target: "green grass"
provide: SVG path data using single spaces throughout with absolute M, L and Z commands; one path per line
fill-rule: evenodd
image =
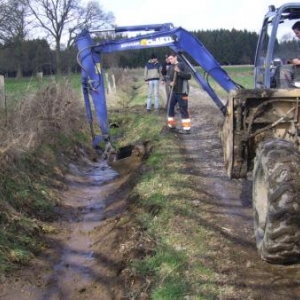
M 222 67 L 226 72 L 230 78 L 231 79 L 239 85 L 247 89 L 248 88 L 253 88 L 253 66 L 222 66 Z M 220 84 L 210 77 L 206 78 L 205 73 L 202 68 L 196 68 L 198 72 L 204 76 L 207 80 L 212 89 L 215 91 L 218 96 L 222 98 L 227 96 L 228 94 Z M 192 83 L 195 85 L 199 86 L 198 85 L 197 83 Z
M 229 75 L 233 80 L 242 86 L 246 88 L 253 88 L 253 82 L 254 82 L 253 78 L 254 74 L 253 75 L 254 67 L 252 66 L 227 66 L 223 68 Z
M 151 279 L 151 299 L 159 300 L 164 299 L 183 299 L 190 295 L 197 295 L 197 299 L 216 299 L 218 294 L 218 286 L 214 284 L 215 280 L 211 279 L 212 284 L 202 280 L 200 274 L 213 278 L 213 272 L 203 265 L 201 261 L 197 261 L 196 256 L 208 252 L 203 240 L 206 236 L 205 230 L 195 224 L 198 217 L 195 213 L 188 200 L 193 192 L 193 188 L 187 184 L 183 188 L 180 183 L 189 181 L 186 174 L 180 172 L 185 166 L 177 143 L 171 134 L 160 135 L 161 128 L 165 125 L 165 116 L 152 114 L 127 114 L 121 130 L 125 134 L 117 141 L 121 145 L 140 142 L 145 139 L 150 140 L 154 146 L 152 153 L 145 163 L 148 171 L 140 176 L 137 184 L 132 192 L 139 195 L 137 204 L 141 210 L 136 216 L 139 227 L 145 230 L 146 238 L 156 241 L 156 246 L 152 254 L 141 260 L 134 260 L 132 264 L 133 272 L 139 275 Z M 145 95 L 141 99 L 141 105 L 145 102 Z
M 141 275 L 146 276 L 154 276 L 157 282 L 157 284 L 153 290 L 152 299 L 168 299 L 172 300 L 177 299 L 184 299 L 184 296 L 187 295 L 189 288 L 189 284 L 181 275 L 187 267 L 187 259 L 184 252 L 174 250 L 172 247 L 168 247 L 166 246 L 158 248 L 154 254 L 141 261 L 134 261 L 133 266 L 137 272 Z
M 35 91 L 42 86 L 46 86 L 50 82 L 55 79 L 55 80 L 59 79 L 52 76 L 44 76 L 42 82 L 39 82 L 36 77 L 25 77 L 20 79 L 10 78 L 5 79 L 5 89 L 8 99 L 8 101 L 12 99 L 17 100 L 22 98 L 24 94 L 27 94 Z M 253 66 L 222 66 L 223 69 L 228 73 L 231 78 L 239 84 L 247 88 L 253 88 Z M 132 83 L 131 87 L 135 87 L 132 92 L 127 86 L 124 92 L 123 98 L 126 99 L 126 103 L 128 103 L 128 93 L 132 93 L 130 98 L 130 106 L 135 105 L 139 105 L 145 102 L 145 95 L 146 87 L 144 81 L 139 80 L 141 79 L 143 70 L 139 69 L 135 71 L 136 80 Z M 70 74 L 72 75 L 62 76 L 63 78 L 67 78 L 70 82 L 72 87 L 77 90 L 81 94 L 81 81 L 80 74 Z M 223 97 L 226 93 L 222 89 L 213 79 L 209 78 L 209 82 L 211 85 L 219 94 L 220 91 Z M 203 74 L 204 73 L 201 68 L 197 68 L 198 71 Z
M 238 75 L 248 73 L 252 75 L 254 66 L 252 65 L 234 65 L 232 66 L 222 66 L 223 69 L 227 72 L 231 74 L 236 74 Z
M 182 182 L 188 183 L 189 179 L 181 171 L 184 167 L 184 162 L 174 139 L 169 135 L 161 137 L 155 144 L 155 148 L 146 163 L 149 169 L 147 173 L 143 174 L 134 190 L 139 196 L 139 204 L 144 211 L 137 216 L 141 227 L 147 230 L 145 235 L 156 241 L 157 246 L 152 255 L 140 260 L 133 261 L 133 269 L 141 276 L 146 276 L 153 281 L 151 299 L 184 299 L 187 295 L 198 296 L 191 299 L 217 299 L 218 287 L 215 283 L 214 272 L 203 265 L 196 257 L 202 253 L 209 253 L 205 240 L 207 235 L 206 230 L 197 225 L 198 216 L 190 204 L 189 198 L 193 198 L 193 187 L 187 184 L 183 188 Z M 210 283 L 202 279 L 203 277 L 208 278 Z M 150 118 L 146 114 L 145 119 Z
M 23 97 L 32 93 L 36 92 L 38 88 L 45 87 L 54 80 L 60 80 L 54 76 L 44 76 L 42 81 L 40 81 L 35 77 L 24 77 L 20 79 L 12 78 L 5 78 L 5 93 L 7 97 L 7 104 L 10 105 L 16 101 L 20 101 Z M 66 76 L 62 76 L 62 78 L 68 78 L 73 88 L 81 91 L 81 83 L 80 74 L 74 74 Z
M 165 116 L 152 114 L 132 114 L 128 113 L 122 127 L 122 136 L 118 141 L 119 145 L 124 145 L 148 139 L 154 143 L 154 148 L 146 163 L 147 172 L 140 175 L 139 180 L 132 192 L 138 196 L 137 204 L 140 209 L 136 217 L 139 227 L 144 229 L 145 238 L 154 241 L 156 246 L 150 254 L 140 260 L 136 259 L 132 263 L 133 273 L 146 277 L 151 281 L 151 299 L 160 300 L 183 299 L 188 298 L 198 300 L 216 300 L 224 291 L 224 287 L 218 285 L 218 275 L 215 271 L 213 262 L 215 258 L 211 248 L 210 242 L 214 233 L 208 228 L 201 226 L 201 216 L 191 203 L 191 199 L 204 200 L 205 195 L 197 194 L 188 174 L 181 172 L 186 167 L 179 148 L 178 141 L 169 134 L 162 135 L 160 132 L 165 123 Z M 248 85 L 252 80 L 252 67 L 230 67 L 226 68 L 232 78 L 241 84 L 245 80 Z M 146 96 L 144 92 L 131 100 L 137 105 L 144 106 Z M 211 265 L 207 264 L 207 260 L 212 262 Z

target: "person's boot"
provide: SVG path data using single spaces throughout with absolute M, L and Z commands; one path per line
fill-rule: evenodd
M 168 127 L 170 133 L 171 132 L 176 132 L 177 131 L 176 127 Z
M 177 131 L 179 134 L 190 134 L 190 130 L 181 129 Z

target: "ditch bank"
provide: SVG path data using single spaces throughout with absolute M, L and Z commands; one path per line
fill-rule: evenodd
M 43 253 L 9 276 L 1 278 L 0 285 L 0 299 L 6 300 L 61 299 L 128 299 L 134 294 L 140 294 L 140 288 L 143 284 L 142 280 L 130 273 L 127 267 L 132 259 L 137 259 L 146 255 L 148 251 L 145 247 L 145 243 L 138 243 L 140 236 L 134 219 L 127 209 L 133 200 L 129 196 L 140 170 L 141 165 L 151 149 L 149 143 L 133 146 L 133 155 L 115 161 L 111 160 L 109 165 L 104 160 L 93 161 L 81 150 L 82 155 L 79 164 L 70 163 L 69 172 L 65 177 L 67 188 L 62 194 L 61 203 L 57 210 L 57 222 L 50 224 L 55 229 L 55 233 L 47 236 Z

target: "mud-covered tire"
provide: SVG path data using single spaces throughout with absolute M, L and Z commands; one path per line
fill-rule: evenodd
M 254 219 L 254 226 L 257 248 L 262 259 L 271 263 L 282 264 L 294 263 L 300 261 L 300 154 L 293 144 L 285 140 L 279 139 L 270 139 L 260 144 L 257 149 L 253 173 L 253 197 Z

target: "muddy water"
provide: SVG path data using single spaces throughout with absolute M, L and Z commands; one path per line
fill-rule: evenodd
M 110 269 L 109 273 L 99 262 L 99 253 L 94 253 L 95 249 L 99 248 L 99 242 L 96 238 L 95 232 L 105 218 L 104 213 L 107 208 L 106 199 L 123 185 L 129 177 L 125 174 L 121 175 L 107 165 L 105 161 L 94 163 L 83 157 L 84 165 L 78 165 L 70 164 L 70 174 L 66 176 L 68 183 L 68 189 L 62 194 L 62 205 L 57 209 L 61 221 L 53 226 L 60 232 L 50 236 L 50 246 L 41 257 L 34 260 L 32 265 L 24 269 L 19 280 L 17 274 L 11 283 L 8 279 L 6 284 L 0 286 L 0 300 L 64 300 L 87 299 L 112 299 L 100 281 L 104 278 L 116 275 Z M 115 213 L 118 214 L 119 207 L 115 207 Z
M 103 217 L 103 211 L 106 205 L 103 201 L 109 193 L 115 190 L 123 181 L 118 179 L 119 174 L 112 169 L 104 162 L 81 167 L 70 165 L 73 174 L 67 176 L 69 183 L 69 190 L 64 193 L 63 198 L 63 206 L 71 208 L 77 213 L 69 215 L 65 221 L 71 225 L 67 225 L 67 238 L 64 243 L 61 256 L 59 261 L 54 267 L 55 272 L 51 279 L 53 284 L 50 293 L 53 299 L 59 299 L 63 294 L 66 299 L 71 299 L 70 295 L 74 289 L 74 285 L 77 285 L 77 290 L 85 289 L 93 278 L 95 272 L 94 268 L 97 264 L 91 247 L 95 242 L 90 233 L 96 228 Z

